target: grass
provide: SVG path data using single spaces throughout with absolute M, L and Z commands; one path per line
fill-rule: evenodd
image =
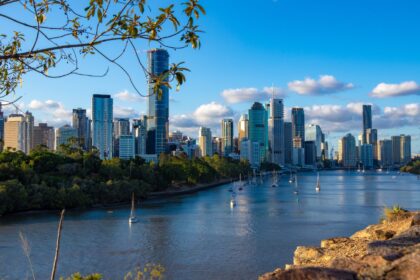
M 406 218 L 407 216 L 408 211 L 402 208 L 398 205 L 395 205 L 391 207 L 385 207 L 384 210 L 384 215 L 382 219 L 384 221 L 391 222 L 400 220 Z

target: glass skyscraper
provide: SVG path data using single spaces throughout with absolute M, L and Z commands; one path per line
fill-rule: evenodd
M 92 141 L 93 146 L 97 148 L 101 159 L 108 159 L 112 158 L 113 152 L 113 100 L 110 95 L 94 94 L 92 100 L 92 126 L 93 134 Z
M 363 127 L 362 140 L 362 144 L 372 144 L 371 134 L 368 135 L 367 131 L 368 129 L 372 129 L 372 116 L 371 105 L 363 105 Z
M 222 144 L 221 151 L 223 155 L 223 156 L 227 156 L 231 153 L 233 152 L 233 120 L 231 119 L 223 119 L 221 124 L 222 136 Z
M 271 98 L 269 103 L 267 104 L 268 116 L 268 128 L 269 148 L 270 156 L 273 163 L 280 165 L 284 165 L 285 161 L 284 142 L 284 109 L 283 100 L 279 99 Z
M 169 91 L 167 87 L 163 86 L 161 88 L 161 94 L 158 94 L 154 89 L 156 77 L 160 75 L 163 72 L 169 69 L 169 55 L 167 51 L 163 49 L 153 49 L 148 51 L 148 70 L 149 74 L 148 85 L 148 122 L 147 127 L 148 131 L 147 135 L 148 139 L 147 138 L 148 153 L 159 154 L 166 151 L 169 134 Z
M 261 162 L 265 160 L 267 156 L 268 146 L 268 116 L 266 110 L 261 103 L 255 102 L 251 108 L 248 113 L 249 117 L 249 139 L 251 143 L 258 142 L 260 146 L 260 156 Z
M 78 108 L 77 109 L 73 109 L 72 118 L 72 127 L 76 129 L 77 129 L 77 136 L 79 144 L 86 151 L 90 149 L 91 143 L 91 127 L 90 129 L 91 123 L 89 119 L 86 114 L 86 109 Z
M 296 108 L 292 108 L 292 116 L 291 114 L 292 120 L 292 128 L 293 146 L 296 148 L 303 148 L 305 139 L 305 121 L 304 112 L 303 108 L 302 108 L 294 107 Z

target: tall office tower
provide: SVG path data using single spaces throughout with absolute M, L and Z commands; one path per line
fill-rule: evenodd
M 392 141 L 387 139 L 385 140 L 381 140 L 379 141 L 378 150 L 380 166 L 383 167 L 388 167 L 392 166 L 393 162 L 392 157 Z
M 128 160 L 135 157 L 135 139 L 133 135 L 124 134 L 119 136 L 118 140 L 119 148 L 118 146 L 119 155 L 118 153 L 119 158 L 126 160 Z
M 360 160 L 364 168 L 372 168 L 373 166 L 373 145 L 371 144 L 362 144 L 360 147 Z
M 284 107 L 283 100 L 279 99 L 271 98 L 269 103 L 267 104 L 268 118 L 268 129 L 269 149 L 268 147 L 271 162 L 280 165 L 285 165 L 284 138 Z
M 374 160 L 378 160 L 378 145 L 378 134 L 377 129 L 376 129 L 369 128 L 365 130 L 366 144 L 371 144 L 373 149 L 373 156 Z
M 233 152 L 233 120 L 231 119 L 223 119 L 221 123 L 222 138 L 221 151 L 222 155 L 226 157 L 231 153 Z
M 256 169 L 260 167 L 261 160 L 260 151 L 260 144 L 257 142 L 252 142 L 248 139 L 247 138 L 243 138 L 241 142 L 241 148 L 240 146 L 241 151 L 240 158 L 242 160 L 248 160 L 248 161 L 253 169 Z
M 128 118 L 115 118 L 113 122 L 113 131 L 114 155 L 115 157 L 119 157 L 119 138 L 124 135 L 130 135 L 130 122 Z
M 4 141 L 4 115 L 2 111 L 2 105 L 0 101 L 0 153 L 3 149 Z
M 239 120 L 238 125 L 238 138 L 239 144 L 238 142 L 239 149 L 240 151 L 241 143 L 242 139 L 247 138 L 248 138 L 248 125 L 249 121 L 248 116 L 247 114 L 242 114 Z
M 292 109 L 292 116 L 291 114 L 292 122 L 292 131 L 293 143 L 293 147 L 298 148 L 303 148 L 304 143 L 305 139 L 305 121 L 304 112 L 303 108 L 295 107 L 293 108 Z
M 284 140 L 285 160 L 285 164 L 292 164 L 292 155 L 293 149 L 292 130 L 292 123 L 290 122 L 284 122 Z
M 162 93 L 157 93 L 154 88 L 155 84 L 156 76 L 158 76 L 169 68 L 169 55 L 167 51 L 162 49 L 153 49 L 148 51 L 148 71 L 150 74 L 148 81 L 149 88 L 148 91 L 149 96 L 148 99 L 148 123 L 147 127 L 148 131 L 148 153 L 151 153 L 159 155 L 166 151 L 169 135 L 169 91 L 167 87 L 163 86 L 160 89 Z
M 25 115 L 17 114 L 11 114 L 7 119 L 4 126 L 4 147 L 12 149 L 21 151 L 27 154 L 30 152 L 33 146 L 33 131 L 34 119 L 31 113 L 27 112 L 26 111 Z
M 338 158 L 339 164 L 340 164 L 344 167 L 351 167 L 349 168 L 355 167 L 357 162 L 356 159 L 356 142 L 354 136 L 349 133 L 348 134 L 341 138 L 338 142 Z
M 147 116 L 144 116 L 140 119 L 134 119 L 133 122 L 132 133 L 134 137 L 135 141 L 135 154 L 138 155 L 145 155 L 146 153 L 146 148 L 147 128 Z
M 69 125 L 65 125 L 55 130 L 55 150 L 57 150 L 60 146 L 64 144 L 64 145 L 68 144 L 71 145 L 73 140 L 77 141 L 78 139 L 78 129 L 74 128 Z
M 86 109 L 78 108 L 77 109 L 73 109 L 72 118 L 72 127 L 76 129 L 78 133 L 77 138 L 79 145 L 86 151 L 90 150 L 91 144 L 91 122 L 89 118 L 87 117 L 86 113 Z
M 393 164 L 399 165 L 401 161 L 401 137 L 399 136 L 393 136 L 391 137 L 392 145 L 392 160 Z
M 201 154 L 202 157 L 207 156 L 212 156 L 213 154 L 212 140 L 212 136 L 211 129 L 209 128 L 204 127 L 200 127 L 199 129 L 199 133 L 198 137 Z
M 407 135 L 400 135 L 401 143 L 400 145 L 401 149 L 401 153 L 400 151 L 401 157 L 401 162 L 402 164 L 406 164 L 411 161 L 411 136 Z
M 39 125 L 38 126 L 34 126 L 33 131 L 33 137 L 34 147 L 40 146 L 44 146 L 48 148 L 50 150 L 54 150 L 55 136 L 54 128 L 50 126 L 49 127 L 47 123 L 39 123 Z
M 371 139 L 369 139 L 370 135 L 367 135 L 367 129 L 372 129 L 372 114 L 371 105 L 363 105 L 363 119 L 362 144 L 371 144 Z
M 249 118 L 249 139 L 252 143 L 256 142 L 260 143 L 260 160 L 261 162 L 267 159 L 268 149 L 268 115 L 266 110 L 261 103 L 255 102 L 249 110 L 248 112 Z
M 317 155 L 316 142 L 314 141 L 305 141 L 304 144 L 304 148 L 305 164 L 315 166 L 316 164 L 317 159 Z
M 113 100 L 110 95 L 94 94 L 92 100 L 92 145 L 98 149 L 99 153 L 101 159 L 108 159 L 112 158 L 113 152 Z
M 316 150 L 316 157 L 317 161 L 321 160 L 322 154 L 322 153 L 323 133 L 319 125 L 314 124 L 310 124 L 306 126 L 305 127 L 305 137 L 306 141 L 313 141 L 315 142 Z

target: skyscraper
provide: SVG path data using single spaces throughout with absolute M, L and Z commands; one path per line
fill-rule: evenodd
M 101 159 L 108 159 L 112 158 L 113 152 L 113 146 L 112 142 L 113 134 L 113 100 L 110 95 L 94 94 L 92 100 L 92 131 L 93 129 L 92 145 L 98 149 L 99 153 Z
M 354 136 L 349 133 L 348 134 L 341 138 L 338 143 L 338 158 L 339 164 L 340 164 L 344 167 L 349 167 L 351 168 L 356 166 L 356 142 Z
M 71 141 L 73 139 L 77 141 L 78 139 L 78 130 L 68 125 L 65 125 L 55 130 L 55 150 L 57 150 L 61 144 L 72 144 Z
M 303 108 L 295 107 L 293 108 L 292 109 L 292 131 L 293 143 L 293 147 L 298 148 L 303 148 L 304 143 L 305 139 L 305 119 L 304 112 Z
M 305 127 L 305 137 L 306 141 L 314 141 L 316 150 L 316 158 L 318 162 L 321 159 L 322 153 L 323 134 L 321 129 L 319 125 L 314 124 L 310 124 L 306 126 Z
M 241 143 L 242 139 L 247 138 L 248 138 L 248 126 L 249 121 L 248 116 L 247 114 L 243 114 L 240 118 L 238 124 L 238 139 L 239 143 L 238 145 L 240 151 Z
M 231 119 L 223 119 L 221 123 L 222 139 L 221 151 L 223 156 L 227 156 L 231 153 L 233 152 L 233 120 Z
M 256 142 L 260 143 L 260 158 L 261 162 L 267 158 L 268 146 L 268 116 L 266 110 L 261 103 L 255 102 L 249 110 L 248 112 L 249 118 L 249 139 L 252 143 Z
M 33 137 L 34 147 L 41 146 L 39 145 L 45 146 L 49 149 L 52 150 L 54 149 L 55 141 L 55 135 L 54 128 L 50 126 L 49 127 L 47 123 L 39 123 L 38 126 L 34 126 L 33 131 Z
M 86 151 L 90 150 L 91 144 L 91 122 L 87 116 L 86 113 L 86 109 L 78 108 L 77 109 L 73 109 L 72 118 L 72 127 L 76 129 L 77 131 L 77 139 L 80 146 Z
M 198 137 L 201 154 L 201 156 L 211 156 L 213 155 L 212 142 L 212 137 L 211 128 L 201 127 L 199 129 L 199 133 Z
M 392 160 L 393 164 L 399 165 L 401 161 L 401 137 L 399 136 L 393 136 L 391 137 L 392 145 Z
M 147 126 L 148 132 L 148 140 L 149 152 L 159 155 L 160 153 L 165 152 L 168 141 L 169 133 L 169 91 L 167 87 L 163 86 L 160 87 L 161 93 L 156 92 L 154 88 L 156 79 L 161 73 L 169 69 L 169 55 L 167 51 L 162 49 L 153 49 L 148 51 L 148 72 L 150 73 L 148 81 L 149 88 L 148 91 L 149 96 L 148 99 L 148 122 Z
M 411 136 L 407 135 L 400 135 L 401 142 L 400 146 L 401 148 L 401 153 L 400 151 L 401 157 L 401 163 L 403 164 L 407 164 L 411 159 Z
M 118 139 L 119 139 L 118 144 L 119 144 L 118 148 L 119 154 L 118 153 L 119 158 L 123 159 L 128 160 L 135 157 L 135 140 L 133 135 L 130 135 L 126 134 L 124 135 L 120 135 Z
M 285 160 L 285 164 L 292 164 L 292 155 L 293 149 L 292 130 L 292 123 L 290 122 L 284 122 L 284 140 Z
M 284 109 L 283 100 L 279 99 L 271 98 L 269 104 L 267 104 L 268 114 L 268 129 L 269 149 L 271 162 L 280 165 L 285 165 L 284 138 Z
M 128 118 L 115 118 L 113 122 L 113 131 L 114 155 L 115 157 L 119 157 L 119 140 L 121 136 L 131 135 L 130 134 L 130 122 Z
M 316 164 L 317 157 L 317 153 L 316 142 L 314 141 L 305 141 L 304 144 L 304 148 L 305 164 L 315 166 Z
M 360 146 L 360 160 L 364 168 L 372 168 L 373 166 L 373 145 L 371 144 L 364 144 Z
M 392 166 L 393 162 L 392 157 L 392 141 L 388 139 L 384 140 L 380 140 L 379 143 L 378 151 L 380 164 L 381 167 L 388 167 Z
M 27 154 L 32 150 L 33 146 L 33 133 L 34 119 L 31 113 L 27 112 L 26 111 L 25 115 L 19 114 L 11 114 L 7 119 L 4 126 L 4 147 L 12 149 L 17 151 L 21 151 Z
M 147 127 L 147 116 L 144 116 L 140 119 L 134 119 L 133 122 L 132 133 L 134 137 L 135 141 L 135 154 L 138 155 L 145 155 L 146 153 L 146 147 Z
M 368 138 L 371 136 L 367 135 L 367 129 L 372 129 L 372 116 L 371 105 L 363 105 L 363 121 L 362 144 L 371 144 L 371 140 Z

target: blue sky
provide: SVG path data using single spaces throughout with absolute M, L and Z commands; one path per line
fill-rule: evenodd
M 202 47 L 200 51 L 184 50 L 170 52 L 172 62 L 185 61 L 192 72 L 187 75 L 188 82 L 179 92 L 171 92 L 171 130 L 179 129 L 194 137 L 200 125 L 209 126 L 218 134 L 218 123 L 222 117 L 238 117 L 241 113 L 245 113 L 254 100 L 263 101 L 269 97 L 267 87 L 275 86 L 277 94 L 285 99 L 287 119 L 290 113 L 289 108 L 293 106 L 304 106 L 308 122 L 319 123 L 324 131 L 329 133 L 329 140 L 336 148 L 337 138 L 347 131 L 358 134 L 361 128 L 360 112 L 362 103 L 373 103 L 375 115 L 373 125 L 378 128 L 380 138 L 403 133 L 413 135 L 413 153 L 420 153 L 420 16 L 420 2 L 415 0 L 354 0 L 350 1 L 324 0 L 209 0 L 200 2 L 207 9 L 207 15 L 200 22 L 205 33 L 202 37 Z M 23 96 L 22 107 L 32 111 L 37 119 L 58 125 L 69 121 L 68 112 L 75 107 L 89 108 L 92 93 L 107 93 L 115 96 L 116 115 L 133 117 L 146 111 L 146 102 L 136 96 L 126 77 L 117 68 L 111 67 L 108 76 L 100 79 L 75 76 L 57 80 L 51 80 L 35 75 L 28 76 L 16 95 Z M 129 56 L 123 62 L 133 74 L 140 89 L 146 90 L 145 78 Z M 84 70 L 100 73 L 105 69 L 105 63 L 97 58 L 85 60 Z M 139 48 L 146 51 L 150 46 L 143 44 Z

